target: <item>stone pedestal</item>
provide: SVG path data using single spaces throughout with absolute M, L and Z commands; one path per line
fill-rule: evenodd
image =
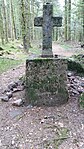
M 66 83 L 67 79 L 66 73 L 67 67 L 67 65 L 66 60 L 62 59 L 48 58 L 38 58 L 40 59 L 26 60 L 26 96 L 25 101 L 28 105 L 29 104 L 40 106 L 44 106 L 42 105 L 49 106 L 58 106 L 67 102 L 68 100 L 68 92 Z

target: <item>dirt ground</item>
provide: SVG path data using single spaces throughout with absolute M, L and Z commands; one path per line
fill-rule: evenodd
M 12 96 L 14 97 L 7 102 L 4 102 L 0 101 L 0 149 L 84 149 L 84 110 L 79 109 L 78 100 L 78 95 L 76 94 L 73 96 L 71 93 L 70 95 L 68 103 L 63 105 L 59 107 L 33 107 L 30 105 L 26 107 L 25 106 L 19 107 L 14 107 L 12 104 L 13 100 L 19 99 L 24 97 L 24 91 L 20 92 L 18 92 Z M 0 75 L 0 96 L 2 96 L 4 91 L 10 83 L 16 81 L 22 76 L 25 74 L 25 64 L 24 64 L 14 69 L 12 69 Z M 62 48 L 57 45 L 55 45 L 55 50 L 59 48 L 58 53 L 62 53 L 63 56 L 68 56 L 68 52 L 67 51 L 67 55 Z M 56 54 L 57 54 L 57 50 L 56 50 Z
M 84 48 L 81 48 L 81 44 L 76 42 L 70 41 L 72 42 L 67 41 L 65 44 L 65 45 L 68 44 L 69 45 L 68 48 L 66 45 L 65 47 L 64 49 L 62 44 L 61 42 L 61 47 L 59 43 L 58 44 L 55 42 L 53 42 L 53 54 L 56 55 L 54 54 L 60 55 L 66 57 L 71 57 L 73 55 L 80 54 L 84 54 Z

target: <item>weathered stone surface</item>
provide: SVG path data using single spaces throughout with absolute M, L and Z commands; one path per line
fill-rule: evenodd
M 8 102 L 9 100 L 7 96 L 1 96 L 0 99 L 1 101 Z
M 34 26 L 38 26 L 41 27 L 43 23 L 43 18 L 41 17 L 36 17 L 34 20 Z
M 58 26 L 56 27 L 61 27 L 62 25 L 62 17 L 53 17 L 53 5 L 49 3 L 45 3 L 47 4 L 43 5 L 43 17 L 36 17 L 34 20 L 34 25 L 39 27 L 39 26 L 41 27 L 42 25 L 43 33 L 43 42 L 42 53 L 42 57 L 53 57 L 52 48 L 52 33 L 53 27 Z
M 12 90 L 14 90 L 12 89 L 17 87 L 17 83 L 16 82 L 12 82 L 8 85 L 8 89 Z
M 80 55 L 75 55 L 68 59 L 68 70 L 73 71 L 77 72 L 75 73 L 80 73 L 84 74 L 84 59 L 83 54 L 78 54 Z
M 29 104 L 40 106 L 44 105 L 49 106 L 61 105 L 62 104 L 67 102 L 68 98 L 68 92 L 66 86 L 67 77 L 66 76 L 66 71 L 67 67 L 66 60 L 61 59 L 47 58 L 39 58 L 41 59 L 27 60 L 26 63 L 26 99 L 25 103 L 26 102 Z
M 24 89 L 24 87 L 23 86 L 19 86 L 19 87 L 13 89 L 13 93 L 17 92 L 25 90 Z
M 0 52 L 0 56 L 3 56 L 4 52 Z
M 7 92 L 6 94 L 8 97 L 9 100 L 13 95 L 12 92 Z
M 14 109 L 10 111 L 9 110 L 9 114 L 11 118 L 14 118 L 18 116 L 22 115 L 22 113 L 21 109 Z
M 69 80 L 68 87 L 69 93 L 74 96 L 75 94 L 78 95 L 84 92 L 84 87 L 80 85 L 83 85 L 84 79 L 83 81 L 83 77 L 77 76 L 78 75 L 73 73 L 75 72 L 68 72 L 67 77 L 68 75 L 68 82 Z
M 53 25 L 53 27 L 61 27 L 62 25 L 62 17 L 52 17 Z
M 18 107 L 23 105 L 23 100 L 21 99 L 19 99 L 15 101 L 11 104 L 14 106 L 18 106 Z
M 84 87 L 84 81 L 82 84 L 81 82 L 81 87 Z

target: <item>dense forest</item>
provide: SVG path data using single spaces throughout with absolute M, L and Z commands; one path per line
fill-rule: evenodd
M 31 47 L 31 41 L 34 40 L 40 40 L 42 37 L 42 28 L 34 27 L 34 17 L 38 16 L 42 16 L 43 12 L 42 11 L 43 4 L 44 4 L 47 2 L 52 2 L 54 7 L 53 14 L 54 12 L 54 16 L 62 16 L 63 18 L 63 23 L 61 28 L 54 27 L 53 32 L 53 39 L 54 41 L 61 40 L 65 41 L 70 40 L 78 41 L 83 43 L 84 37 L 84 0 L 75 0 L 77 1 L 69 0 L 65 0 L 64 2 L 64 6 L 61 6 L 60 1 L 58 0 L 0 0 L 0 36 L 2 44 L 4 44 L 8 43 L 11 39 L 12 41 L 16 39 L 18 40 L 21 39 L 23 40 L 23 45 L 25 50 L 28 50 L 29 47 Z

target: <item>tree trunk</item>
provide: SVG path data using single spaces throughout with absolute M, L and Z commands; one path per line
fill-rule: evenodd
M 3 24 L 3 20 L 1 12 L 1 8 L 0 10 L 0 38 L 1 36 L 2 45 L 4 45 L 4 33 Z
M 35 1 L 31 0 L 31 40 L 35 39 L 34 38 L 34 2 Z
M 68 38 L 67 35 L 67 12 L 68 14 L 67 9 L 67 3 L 68 5 L 67 0 L 65 0 L 65 34 L 64 32 L 65 36 L 65 37 L 66 42 Z
M 27 4 L 25 4 L 24 0 L 21 0 L 21 13 L 22 17 L 21 21 L 22 27 L 22 32 L 23 44 L 24 48 L 28 53 L 28 51 L 30 47 L 30 0 L 28 0 Z
M 28 2 L 26 9 L 26 20 L 27 24 L 26 22 L 27 27 L 26 28 L 26 41 L 27 45 L 27 49 L 28 51 L 31 46 L 31 42 L 30 38 L 31 40 L 30 29 L 30 18 L 31 20 L 30 15 L 30 0 L 27 0 Z
M 8 40 L 8 23 L 7 25 L 8 21 L 7 23 L 7 17 L 6 6 L 5 2 L 7 1 L 3 0 L 3 13 L 4 19 L 5 31 L 5 40 L 7 44 Z
M 68 0 L 68 40 L 71 40 L 71 0 Z
M 56 27 L 56 42 L 58 39 L 58 27 Z
M 11 10 L 12 22 L 14 35 L 14 38 L 17 39 L 16 31 L 15 22 L 14 14 L 13 9 L 13 4 L 12 0 L 11 1 Z
M 83 42 L 84 40 L 84 0 L 83 1 L 83 6 L 82 11 L 83 9 L 83 15 L 82 13 L 83 17 Z

